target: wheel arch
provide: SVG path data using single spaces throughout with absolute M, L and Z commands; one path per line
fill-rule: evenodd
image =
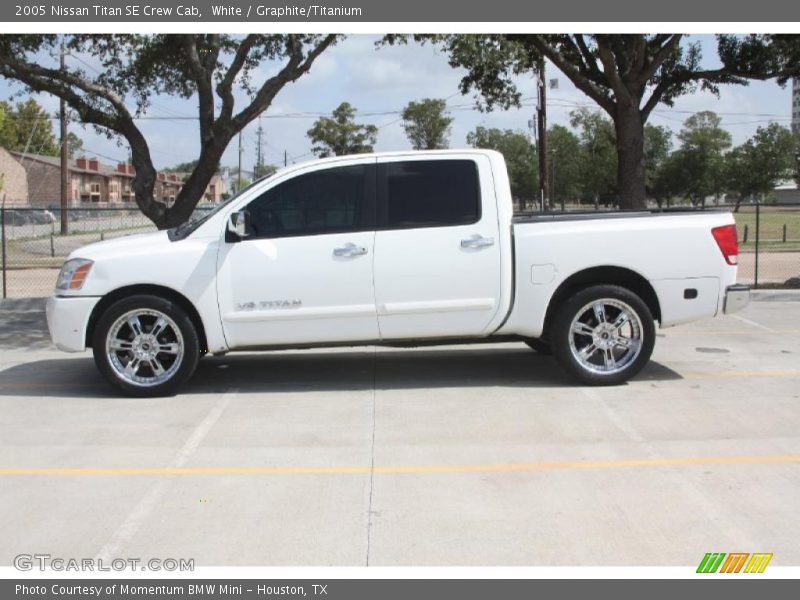
M 628 268 L 615 266 L 597 266 L 582 270 L 571 275 L 560 284 L 550 299 L 545 316 L 543 335 L 546 335 L 557 308 L 561 303 L 577 291 L 593 285 L 618 285 L 638 295 L 648 307 L 655 320 L 661 322 L 661 309 L 657 294 L 648 280 L 640 274 Z
M 147 294 L 160 297 L 171 301 L 179 305 L 187 314 L 196 328 L 202 351 L 207 351 L 207 342 L 204 324 L 197 309 L 187 297 L 174 289 L 164 286 L 152 284 L 136 284 L 118 288 L 108 293 L 95 305 L 89 318 L 86 330 L 86 348 L 92 347 L 92 340 L 96 325 L 103 313 L 118 300 L 137 294 Z

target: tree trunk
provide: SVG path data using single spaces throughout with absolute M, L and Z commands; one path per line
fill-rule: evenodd
M 161 230 L 175 227 L 187 221 L 202 198 L 208 185 L 215 173 L 225 149 L 233 134 L 226 130 L 208 141 L 203 147 L 197 165 L 182 187 L 171 207 L 156 200 L 155 187 L 157 183 L 157 172 L 152 163 L 147 145 L 141 137 L 141 143 L 131 144 L 132 154 L 132 162 L 136 172 L 133 183 L 137 204 L 142 212 Z
M 631 104 L 626 106 L 619 101 L 614 121 L 616 133 L 618 162 L 617 179 L 620 209 L 640 209 L 646 207 L 644 155 L 644 125 L 641 112 L 637 106 Z

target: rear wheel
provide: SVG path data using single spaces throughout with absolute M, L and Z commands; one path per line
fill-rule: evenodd
M 579 291 L 569 298 L 556 314 L 551 329 L 552 350 L 560 364 L 582 383 L 590 385 L 613 385 L 623 383 L 638 373 L 649 360 L 653 350 L 655 338 L 655 328 L 652 314 L 642 299 L 626 288 L 612 285 L 596 285 Z
M 100 318 L 95 329 L 93 339 L 93 354 L 98 369 L 111 384 L 128 395 L 141 397 L 170 395 L 193 374 L 200 356 L 199 340 L 193 323 L 183 309 L 167 299 L 150 295 L 137 295 L 117 302 L 107 309 Z

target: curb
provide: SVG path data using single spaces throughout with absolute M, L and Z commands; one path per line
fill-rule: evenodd
M 751 290 L 751 300 L 758 302 L 800 302 L 800 290 Z
M 45 310 L 47 298 L 15 298 L 11 299 L 7 298 L 7 299 L 0 300 L 0 310 L 5 311 L 22 311 L 41 312 Z

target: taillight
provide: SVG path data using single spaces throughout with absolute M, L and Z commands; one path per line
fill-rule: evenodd
M 711 232 L 724 258 L 729 265 L 738 265 L 738 245 L 736 225 L 732 224 L 724 226 L 712 228 Z

